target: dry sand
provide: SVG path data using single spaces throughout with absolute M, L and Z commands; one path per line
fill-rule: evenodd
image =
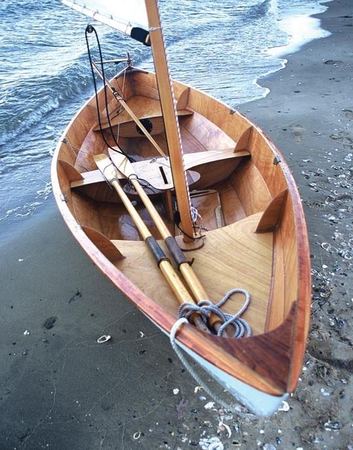
M 320 16 L 324 27 L 333 33 L 330 37 L 309 43 L 299 52 L 289 57 L 288 67 L 260 82 L 272 90 L 267 98 L 241 106 L 241 110 L 262 127 L 283 152 L 298 184 L 305 206 L 311 242 L 314 290 L 312 326 L 304 371 L 296 393 L 289 401 L 289 411 L 279 411 L 272 419 L 259 419 L 249 414 L 225 414 L 200 391 L 195 392 L 195 383 L 184 371 L 169 346 L 168 340 L 104 279 L 73 240 L 54 207 L 43 217 L 33 219 L 19 234 L 1 247 L 0 382 L 0 449 L 149 449 L 223 448 L 219 442 L 227 449 L 353 449 L 353 327 L 352 272 L 353 238 L 352 233 L 353 89 L 352 0 L 337 0 L 330 4 L 327 12 Z M 113 336 L 108 343 L 100 345 L 95 341 L 102 333 Z

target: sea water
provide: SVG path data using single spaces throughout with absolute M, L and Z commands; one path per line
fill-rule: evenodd
M 0 236 L 8 235 L 17 223 L 42 211 L 52 203 L 50 176 L 50 163 L 57 141 L 73 115 L 94 92 L 88 63 L 84 31 L 90 20 L 55 0 L 0 0 L 0 35 Z M 205 91 L 235 108 L 240 104 L 266 95 L 269 91 L 261 85 L 261 77 L 284 67 L 286 55 L 297 50 L 306 42 L 329 34 L 320 27 L 319 20 L 310 16 L 325 10 L 324 2 L 319 0 L 182 0 L 174 1 L 160 0 L 160 5 L 172 77 Z M 151 70 L 152 65 L 150 49 L 98 23 L 96 27 L 99 34 L 105 59 L 124 56 L 129 50 L 135 65 Z M 113 66 L 108 72 L 111 77 L 115 70 Z

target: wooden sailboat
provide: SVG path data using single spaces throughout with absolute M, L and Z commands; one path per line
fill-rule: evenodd
M 181 326 L 177 335 L 178 344 L 237 399 L 259 415 L 270 415 L 295 388 L 301 371 L 309 324 L 311 283 L 308 238 L 301 201 L 294 180 L 282 155 L 258 127 L 240 114 L 217 100 L 184 84 L 170 80 L 156 0 L 145 0 L 146 28 L 137 27 L 115 20 L 115 12 L 95 9 L 88 1 L 65 2 L 82 12 L 96 17 L 152 46 L 156 74 L 134 68 L 129 64 L 81 108 L 67 127 L 55 151 L 52 166 L 52 184 L 57 203 L 65 221 L 77 240 L 96 265 L 141 311 L 168 335 L 178 319 L 181 303 L 197 304 L 204 299 L 216 303 L 232 288 L 241 288 L 250 294 L 250 304 L 241 317 L 251 326 L 252 335 L 235 339 L 227 333 L 220 336 L 215 334 L 219 326 L 216 315 L 210 314 L 207 324 L 194 312 L 188 323 Z M 245 297 L 239 292 L 230 297 L 221 310 L 232 315 L 241 308 Z M 123 0 L 114 2 L 119 14 Z M 98 73 L 103 65 L 92 63 Z M 97 120 L 97 108 L 101 115 Z

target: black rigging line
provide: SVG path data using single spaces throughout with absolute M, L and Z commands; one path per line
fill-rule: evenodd
M 102 54 L 101 47 L 97 31 L 93 26 L 89 24 L 85 30 L 85 36 L 88 55 L 91 69 L 93 82 L 94 86 L 98 121 L 101 134 L 105 143 L 109 148 L 118 153 L 122 154 L 131 162 L 135 162 L 135 160 L 120 148 L 119 150 L 113 147 L 107 142 L 102 125 L 98 99 L 98 94 L 97 83 L 95 77 L 94 68 L 91 51 L 88 38 L 88 34 L 94 33 L 98 47 L 100 63 L 102 74 L 103 83 L 104 89 L 104 95 L 106 114 L 107 119 L 109 126 L 109 130 L 112 137 L 117 147 L 119 146 L 113 131 L 112 125 L 110 120 L 108 104 L 108 100 L 106 80 L 104 69 L 103 57 Z

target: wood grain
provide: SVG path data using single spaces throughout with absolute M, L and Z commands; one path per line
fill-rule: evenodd
M 283 214 L 284 207 L 288 192 L 288 190 L 286 189 L 280 193 L 274 198 L 271 201 L 263 213 L 256 230 L 257 233 L 265 232 L 274 231 L 276 227 L 278 227 Z
M 106 236 L 96 230 L 89 227 L 84 227 L 83 225 L 82 229 L 97 248 L 97 249 L 113 263 L 115 263 L 120 260 L 124 258 L 124 257 L 116 246 L 113 245 L 110 240 L 106 238 Z
M 249 321 L 256 335 L 264 331 L 272 268 L 272 234 L 258 234 L 254 232 L 260 215 L 255 215 L 227 227 L 207 232 L 205 245 L 200 250 L 187 252 L 190 259 L 195 258 L 193 269 L 205 290 L 213 301 L 217 301 L 222 298 L 227 291 L 235 287 L 241 287 L 249 290 L 252 298 L 251 306 L 243 317 Z M 178 306 L 171 294 L 167 295 L 165 289 L 160 290 L 161 284 L 161 279 L 153 259 L 148 257 L 148 251 L 142 242 L 137 242 L 114 240 L 112 241 L 126 257 L 118 266 L 142 291 L 168 309 L 177 317 Z M 237 294 L 227 304 L 223 309 L 227 312 L 234 312 L 239 309 L 243 301 L 242 296 Z M 160 245 L 164 247 L 163 242 L 159 241 Z

